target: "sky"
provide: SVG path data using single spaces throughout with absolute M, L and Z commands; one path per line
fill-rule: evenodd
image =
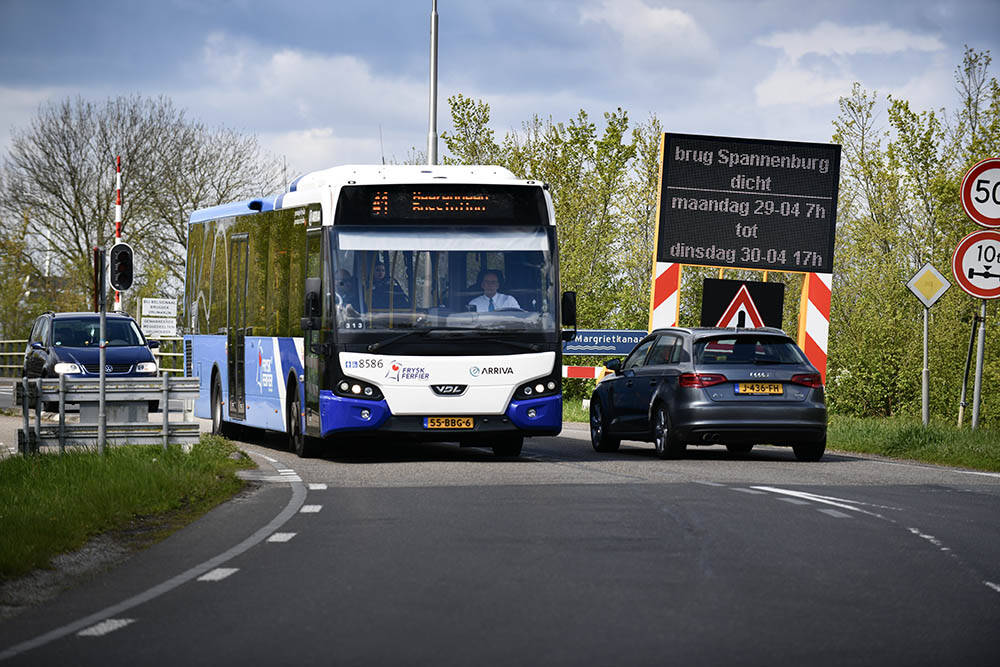
M 566 122 L 582 109 L 595 119 L 620 106 L 637 122 L 655 114 L 668 132 L 818 142 L 830 141 L 839 97 L 849 94 L 853 83 L 907 100 L 918 109 L 955 108 L 954 73 L 966 46 L 1000 55 L 1000 0 L 813 0 L 699 0 L 439 0 L 439 130 L 450 129 L 447 97 L 459 93 L 490 103 L 493 130 L 501 137 L 535 114 Z M 140 1 L 0 0 L 0 154 L 6 154 L 13 128 L 26 128 L 41 104 L 78 96 L 98 101 L 123 95 L 168 96 L 194 120 L 255 134 L 267 151 L 285 158 L 290 169 L 299 173 L 341 164 L 401 161 L 427 147 L 430 0 L 176 0 Z

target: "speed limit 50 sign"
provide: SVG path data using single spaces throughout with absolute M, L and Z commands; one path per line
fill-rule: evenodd
M 954 275 L 961 289 L 975 297 L 986 299 L 994 299 L 1000 297 L 1000 231 L 990 230 L 982 230 L 968 235 L 959 243 L 953 256 L 952 266 Z
M 969 217 L 978 224 L 985 227 L 994 228 L 1000 227 L 1000 158 L 989 158 L 978 163 L 971 168 L 964 178 L 961 187 L 961 198 L 964 210 Z

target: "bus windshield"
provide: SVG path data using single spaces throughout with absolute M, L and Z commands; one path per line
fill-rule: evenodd
M 555 310 L 555 273 L 552 252 L 555 243 L 554 230 L 544 226 L 417 226 L 395 225 L 358 227 L 346 225 L 330 228 L 334 237 L 331 243 L 335 309 L 338 329 L 343 333 L 408 329 L 446 329 L 552 333 L 556 332 Z

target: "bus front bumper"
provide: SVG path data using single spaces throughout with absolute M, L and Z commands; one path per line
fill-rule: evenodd
M 392 415 L 386 402 L 341 397 L 328 390 L 322 390 L 320 396 L 321 436 L 326 437 L 342 433 L 382 435 L 399 435 L 412 439 L 428 441 L 459 441 L 472 443 L 480 439 L 492 437 L 502 433 L 511 434 L 520 433 L 526 436 L 558 436 L 562 426 L 562 394 L 548 397 L 512 401 L 503 415 L 460 415 L 472 418 L 472 427 L 460 429 L 432 429 L 427 427 L 426 418 L 458 416 L 445 414 L 425 415 Z

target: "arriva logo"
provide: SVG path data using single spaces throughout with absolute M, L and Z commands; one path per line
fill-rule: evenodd
M 470 374 L 474 377 L 478 377 L 481 375 L 511 375 L 515 373 L 512 367 L 478 367 L 474 366 L 470 368 Z

